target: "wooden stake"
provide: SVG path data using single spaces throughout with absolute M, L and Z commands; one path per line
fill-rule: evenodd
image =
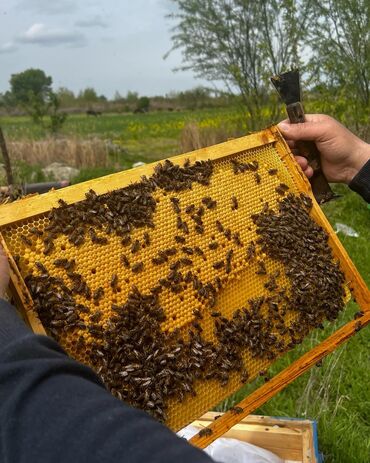
M 14 183 L 13 175 L 9 156 L 3 132 L 1 126 L 0 129 L 0 147 L 3 157 L 4 163 L 7 179 L 7 183 L 11 190 Z

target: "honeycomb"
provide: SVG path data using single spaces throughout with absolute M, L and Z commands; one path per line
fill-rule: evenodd
M 180 254 L 182 245 L 175 241 L 174 237 L 179 234 L 172 198 L 178 198 L 182 212 L 190 205 L 201 206 L 203 197 L 210 197 L 218 203 L 216 208 L 205 208 L 204 219 L 204 233 L 194 233 L 194 224 L 189 220 L 190 233 L 186 237 L 186 246 L 198 247 L 205 253 L 191 255 L 192 265 L 192 271 L 203 281 L 213 281 L 219 276 L 222 283 L 213 311 L 218 311 L 227 319 L 250 299 L 269 294 L 265 286 L 267 275 L 257 275 L 259 260 L 265 263 L 267 274 L 280 270 L 279 285 L 289 290 L 290 282 L 285 275 L 283 265 L 261 254 L 249 261 L 245 257 L 247 244 L 256 240 L 256 227 L 251 218 L 252 213 L 260 212 L 266 201 L 273 210 L 281 198 L 275 189 L 282 183 L 289 187 L 289 192 L 296 194 L 301 193 L 296 179 L 298 174 L 289 167 L 276 148 L 276 143 L 272 142 L 213 160 L 213 172 L 209 186 L 193 183 L 191 190 L 172 192 L 158 188 L 153 193 L 156 203 L 154 218 L 154 228 L 134 228 L 131 233 L 131 242 L 138 240 L 141 246 L 133 255 L 129 247 L 121 245 L 122 238 L 112 234 L 106 235 L 109 241 L 107 245 L 97 245 L 88 240 L 76 248 L 65 235 L 59 235 L 54 241 L 55 248 L 47 256 L 43 252 L 44 246 L 41 237 L 31 231 L 35 228 L 43 231 L 49 224 L 48 213 L 43 213 L 2 227 L 2 234 L 12 255 L 17 257 L 18 265 L 22 276 L 37 274 L 36 262 L 41 262 L 52 276 L 66 279 L 66 269 L 55 267 L 54 262 L 57 258 L 76 259 L 76 272 L 82 275 L 93 292 L 101 286 L 105 293 L 97 305 L 80 294 L 75 296 L 77 302 L 85 305 L 90 310 L 80 315 L 84 322 L 89 323 L 89 317 L 98 310 L 102 313 L 99 323 L 105 330 L 108 319 L 112 316 L 112 304 L 120 305 L 124 304 L 134 284 L 144 295 L 148 293 L 168 271 L 168 265 L 154 265 L 152 261 L 159 251 L 176 246 Z M 180 403 L 175 397 L 169 400 L 166 424 L 174 430 L 180 429 L 240 388 L 242 384 L 239 372 L 232 372 L 227 383 L 222 385 L 216 380 L 196 380 L 195 387 L 196 395 L 186 395 Z M 177 294 L 165 288 L 158 297 L 167 317 L 161 326 L 164 331 L 170 333 L 177 329 L 185 336 L 195 319 L 194 311 L 199 311 L 203 317 L 199 322 L 203 330 L 202 335 L 207 339 L 215 341 L 214 321 L 206 301 L 198 299 L 191 285 Z M 89 364 L 91 344 L 95 341 L 93 335 L 86 330 L 75 328 L 60 334 L 58 341 L 68 354 L 82 363 Z M 271 361 L 253 357 L 248 350 L 242 354 L 244 362 L 247 367 L 250 381 L 268 368 Z M 232 168 L 232 161 L 243 163 L 258 162 L 258 177 L 252 172 L 235 175 Z M 222 259 L 231 247 L 234 252 L 231 270 L 227 275 L 223 269 L 214 268 L 214 263 Z M 235 245 L 233 240 L 220 233 L 216 225 L 217 220 L 233 233 L 238 232 L 242 246 Z M 130 265 L 140 262 L 144 264 L 143 271 L 136 273 L 122 265 L 121 257 L 123 253 L 129 256 Z M 288 311 L 284 320 L 287 325 L 295 320 L 296 315 Z M 111 279 L 115 273 L 118 279 L 116 287 L 112 287 Z M 150 234 L 150 244 L 146 244 L 145 233 Z M 208 246 L 216 241 L 219 247 L 212 249 Z M 83 346 L 77 341 L 81 338 L 85 339 Z M 176 260 L 175 256 L 169 258 L 170 262 Z M 106 192 L 110 190 L 108 182 Z

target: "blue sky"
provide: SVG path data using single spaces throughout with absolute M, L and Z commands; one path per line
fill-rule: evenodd
M 162 56 L 171 49 L 170 29 L 174 22 L 164 16 L 174 11 L 175 6 L 171 0 L 0 0 L 0 92 L 8 91 L 10 75 L 32 67 L 42 69 L 53 78 L 54 88 L 64 86 L 76 92 L 88 86 L 94 87 L 99 92 L 111 98 L 117 89 L 124 96 L 128 90 L 150 96 L 167 93 L 173 90 L 185 90 L 206 82 L 194 78 L 191 72 L 173 72 L 173 69 L 181 64 L 181 53 L 175 50 L 165 61 Z

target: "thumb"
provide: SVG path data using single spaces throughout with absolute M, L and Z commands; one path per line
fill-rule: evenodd
M 323 134 L 323 127 L 321 123 L 315 122 L 306 122 L 302 123 L 292 124 L 287 121 L 283 121 L 278 124 L 279 131 L 281 131 L 285 138 L 296 141 L 303 140 L 308 140 L 317 141 Z

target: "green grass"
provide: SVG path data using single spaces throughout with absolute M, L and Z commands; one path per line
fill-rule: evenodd
M 126 151 L 132 156 L 144 156 L 149 160 L 154 160 L 179 153 L 179 139 L 181 132 L 188 122 L 197 122 L 201 128 L 217 128 L 221 126 L 230 131 L 240 127 L 246 129 L 238 111 L 228 108 L 221 108 L 211 110 L 204 109 L 193 111 L 153 112 L 142 114 L 104 114 L 99 117 L 88 117 L 84 114 L 69 115 L 59 135 L 86 138 L 96 136 L 104 139 L 108 139 Z M 9 141 L 27 139 L 36 140 L 45 138 L 49 134 L 26 116 L 12 117 L 0 117 L 0 122 L 6 137 Z
M 368 463 L 370 459 L 370 399 L 369 395 L 370 375 L 370 330 L 365 328 L 344 345 L 324 359 L 321 368 L 315 367 L 296 380 L 254 413 L 258 414 L 316 419 L 318 423 L 319 446 L 325 457 L 325 463 Z M 341 232 L 338 236 L 368 286 L 370 285 L 370 211 L 364 201 L 357 195 L 344 186 L 336 186 L 335 191 L 343 196 L 324 206 L 324 211 L 333 226 L 338 222 L 351 226 L 361 235 L 357 238 L 344 236 Z M 323 331 L 313 332 L 303 344 L 277 361 L 271 368 L 270 373 L 275 374 L 283 369 L 309 349 L 325 338 L 346 322 L 352 319 L 359 306 L 352 301 L 334 324 L 327 325 Z M 220 405 L 217 410 L 225 411 L 263 383 L 261 378 L 252 384 L 247 385 Z

